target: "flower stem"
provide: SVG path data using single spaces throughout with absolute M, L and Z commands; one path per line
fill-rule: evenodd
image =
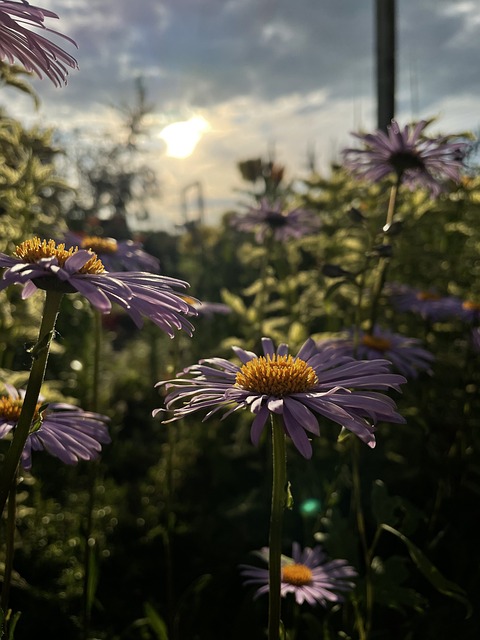
M 374 289 L 370 314 L 369 333 L 372 333 L 375 327 L 379 301 L 384 287 L 390 262 L 390 258 L 384 258 L 381 260 L 381 264 L 375 288 Z M 391 189 L 385 225 L 384 229 L 387 230 L 393 220 L 395 211 L 400 180 L 400 178 L 392 185 Z M 387 236 L 385 231 L 383 242 L 384 245 L 388 243 Z
M 95 573 L 94 568 L 96 548 L 96 540 L 93 534 L 93 525 L 95 502 L 95 493 L 97 484 L 98 468 L 98 461 L 93 461 L 89 467 L 87 480 L 88 484 L 88 498 L 84 538 L 84 570 L 82 604 L 83 626 L 83 636 L 85 640 L 89 637 L 92 605 L 95 593 Z M 91 407 L 94 412 L 98 412 L 99 406 L 100 366 L 102 347 L 102 326 L 100 313 L 94 311 L 94 354 Z
M 13 565 L 13 561 L 15 546 L 16 514 L 16 499 L 18 476 L 18 466 L 12 482 L 11 487 L 9 492 L 7 514 L 6 535 L 5 564 L 0 603 L 1 609 L 7 615 Z
M 281 606 L 281 548 L 283 513 L 286 501 L 286 457 L 285 434 L 282 420 L 280 416 L 272 415 L 272 459 L 273 463 L 272 484 L 272 494 L 269 541 L 269 607 L 268 630 L 268 640 L 279 640 L 280 634 Z
M 47 291 L 46 295 L 43 315 L 37 343 L 30 351 L 33 360 L 20 416 L 14 432 L 12 441 L 6 455 L 4 463 L 0 473 L 0 514 L 3 512 L 7 499 L 31 426 L 35 413 L 41 388 L 43 383 L 50 346 L 63 294 L 57 291 Z

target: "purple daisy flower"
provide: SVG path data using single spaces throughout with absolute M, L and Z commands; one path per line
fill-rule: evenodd
M 138 327 L 142 326 L 144 316 L 151 320 L 171 337 L 174 337 L 174 329 L 183 330 L 192 336 L 193 326 L 182 314 L 196 315 L 196 310 L 181 297 L 172 287 L 185 288 L 189 285 L 181 280 L 144 272 L 107 272 L 102 263 L 93 252 L 71 248 L 66 251 L 64 243 L 58 245 L 52 240 L 47 241 L 34 238 L 18 245 L 13 257 L 0 253 L 0 267 L 6 267 L 0 286 L 0 291 L 12 284 L 24 284 L 22 297 L 27 298 L 38 289 L 53 289 L 66 293 L 80 292 L 98 311 L 104 314 L 110 313 L 114 301 L 127 312 Z
M 256 242 L 260 244 L 264 242 L 266 238 L 270 236 L 278 242 L 285 243 L 292 239 L 298 239 L 304 236 L 317 232 L 320 226 L 319 218 L 314 212 L 299 208 L 284 212 L 280 201 L 272 203 L 264 197 L 257 208 L 251 208 L 247 214 L 235 214 L 231 219 L 232 226 L 241 231 L 254 232 Z
M 47 28 L 44 24 L 45 18 L 58 18 L 58 15 L 48 10 L 31 5 L 27 1 L 19 2 L 7 0 L 0 0 L 0 59 L 5 60 L 10 64 L 14 64 L 16 58 L 29 72 L 33 72 L 41 78 L 45 75 L 57 86 L 65 84 L 68 73 L 67 67 L 74 69 L 78 68 L 77 61 L 60 47 L 41 35 L 30 30 L 32 26 L 61 37 L 69 41 L 76 47 L 75 41 L 61 33 Z
M 207 318 L 211 318 L 214 314 L 229 315 L 232 311 L 231 307 L 223 303 L 203 301 L 199 301 L 187 296 L 182 296 L 184 300 L 193 306 L 197 312 L 199 316 L 203 316 Z
M 452 306 L 452 316 L 456 317 L 465 322 L 470 324 L 477 325 L 480 323 L 480 303 L 469 299 L 453 298 L 454 302 Z
M 418 314 L 423 318 L 433 321 L 443 321 L 451 317 L 455 314 L 455 310 L 458 305 L 457 299 L 451 296 L 441 296 L 436 291 L 419 289 L 396 283 L 393 283 L 387 287 L 386 293 L 395 309 L 402 312 L 412 312 Z
M 86 412 L 72 405 L 64 403 L 51 403 L 46 406 L 40 401 L 37 407 L 29 434 L 22 453 L 21 461 L 22 465 L 26 470 L 30 470 L 32 465 L 31 455 L 32 451 L 44 450 L 67 464 L 75 464 L 82 460 L 92 460 L 98 458 L 102 444 L 107 444 L 111 442 L 107 426 L 109 419 L 101 414 Z M 5 438 L 16 427 L 22 408 L 25 391 L 15 389 L 12 385 L 4 384 L 7 394 L 0 396 L 0 439 Z
M 421 341 L 415 338 L 406 337 L 375 326 L 372 334 L 360 330 L 356 354 L 359 360 L 375 360 L 380 357 L 385 358 L 390 361 L 396 370 L 405 377 L 415 379 L 422 370 L 431 373 L 430 366 L 435 358 L 431 353 L 422 347 Z M 350 331 L 348 337 L 323 341 L 319 348 L 335 349 L 339 355 L 351 356 L 355 353 L 353 331 Z
M 345 601 L 342 592 L 349 592 L 355 587 L 351 579 L 357 577 L 357 572 L 343 559 L 329 560 L 320 546 L 302 548 L 296 541 L 292 546 L 292 558 L 282 555 L 281 560 L 281 596 L 285 597 L 290 593 L 294 594 L 296 602 L 300 605 L 305 602 L 312 606 L 318 604 L 326 606 L 328 602 L 336 603 Z M 269 569 L 256 567 L 251 565 L 240 565 L 242 576 L 246 578 L 244 585 L 261 585 L 255 593 L 255 598 L 269 592 Z M 268 547 L 264 547 L 258 554 L 268 564 Z
M 102 262 L 107 271 L 146 271 L 158 273 L 160 269 L 159 260 L 153 256 L 144 251 L 140 243 L 130 240 L 118 241 L 113 238 L 108 238 L 97 236 L 76 234 L 70 231 L 66 237 L 65 245 L 69 247 L 76 247 L 94 252 Z
M 401 423 L 405 420 L 395 411 L 396 406 L 392 399 L 377 391 L 396 389 L 406 381 L 404 377 L 388 372 L 390 364 L 387 360 L 358 361 L 331 351 L 319 351 L 313 339 L 308 339 L 295 357 L 288 354 L 288 345 L 282 344 L 275 350 L 271 338 L 262 338 L 263 356 L 236 347 L 232 348 L 242 364 L 236 364 L 222 358 L 205 359 L 183 371 L 188 377 L 157 383 L 174 389 L 165 398 L 166 409 L 175 412 L 170 422 L 202 409 L 210 409 L 205 419 L 223 408 L 227 409 L 222 419 L 241 408 L 248 409 L 255 415 L 251 430 L 251 441 L 256 445 L 271 414 L 282 416 L 285 431 L 301 454 L 308 459 L 312 454 L 312 446 L 306 432 L 319 436 L 319 424 L 315 414 L 319 414 L 351 431 L 371 447 L 375 447 L 374 424 L 382 420 Z M 153 415 L 166 410 L 157 408 Z
M 346 167 L 362 178 L 376 182 L 393 173 L 397 175 L 398 179 L 412 190 L 416 187 L 423 187 L 430 190 L 432 197 L 436 197 L 443 189 L 443 181 L 450 179 L 459 183 L 463 161 L 469 146 L 466 142 L 451 141 L 451 136 L 437 136 L 433 138 L 426 137 L 423 132 L 430 122 L 423 120 L 417 123 L 400 128 L 396 121 L 393 119 L 387 133 L 380 130 L 369 134 L 352 134 L 363 142 L 364 148 L 347 148 L 343 152 Z

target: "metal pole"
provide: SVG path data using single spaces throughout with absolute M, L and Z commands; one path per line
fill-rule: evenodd
M 395 115 L 395 56 L 396 52 L 395 39 L 395 0 L 375 0 L 376 4 L 376 52 L 377 74 L 377 124 L 378 128 L 385 131 Z

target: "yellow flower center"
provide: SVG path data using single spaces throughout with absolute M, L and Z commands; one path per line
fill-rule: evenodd
M 67 259 L 78 252 L 78 247 L 71 248 L 66 251 L 64 243 L 56 245 L 54 240 L 42 241 L 37 236 L 24 242 L 17 246 L 14 255 L 26 263 L 36 263 L 45 258 L 57 257 L 59 266 L 63 267 Z M 96 274 L 105 272 L 104 266 L 95 253 L 91 252 L 91 258 L 78 271 L 78 273 L 87 274 Z
M 480 303 L 476 303 L 472 301 L 464 301 L 462 305 L 463 309 L 469 311 L 480 311 Z
M 263 394 L 281 397 L 294 393 L 309 391 L 318 383 L 318 379 L 313 368 L 301 359 L 285 355 L 269 355 L 255 358 L 243 365 L 236 376 L 236 384 L 244 389 Z
M 0 416 L 8 421 L 18 422 L 23 405 L 23 400 L 19 399 L 14 399 L 9 396 L 0 396 Z M 42 403 L 38 403 L 35 412 L 33 420 L 34 423 L 39 417 L 39 410 Z
M 433 301 L 440 300 L 440 296 L 436 294 L 429 292 L 418 292 L 416 296 L 417 299 L 421 301 Z
M 290 564 L 282 567 L 281 578 L 282 581 L 295 586 L 302 586 L 311 584 L 313 577 L 312 571 L 306 566 L 302 564 Z
M 361 342 L 365 346 L 374 349 L 381 352 L 385 352 L 391 348 L 391 343 L 388 339 L 377 337 L 367 334 L 362 336 Z
M 109 238 L 104 238 L 96 236 L 87 236 L 82 239 L 81 244 L 81 248 L 90 250 L 98 254 L 112 254 L 118 252 L 118 245 L 115 239 Z

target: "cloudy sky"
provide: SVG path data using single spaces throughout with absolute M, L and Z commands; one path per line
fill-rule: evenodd
M 374 72 L 374 0 L 38 0 L 38 4 L 56 12 L 61 18 L 48 25 L 68 34 L 78 42 L 77 58 L 81 69 L 71 73 L 67 87 L 56 89 L 46 80 L 33 82 L 43 104 L 35 115 L 29 102 L 13 94 L 6 106 L 25 122 L 56 126 L 65 132 L 76 130 L 110 137 L 116 135 L 118 115 L 111 105 L 133 103 L 135 78 L 142 77 L 153 109 L 144 149 L 163 186 L 163 199 L 152 208 L 151 227 L 166 228 L 180 220 L 180 191 L 191 182 L 201 181 L 207 204 L 207 221 L 212 221 L 238 199 L 235 189 L 243 187 L 236 166 L 236 161 L 274 152 L 276 159 L 287 167 L 287 177 L 306 175 L 307 150 L 314 150 L 319 168 L 325 171 L 340 149 L 351 142 L 349 131 L 376 127 Z M 468 129 L 477 131 L 480 124 L 480 8 L 479 0 L 397 0 L 397 117 L 401 122 L 415 118 L 438 116 L 437 130 L 451 132 Z M 172 158 L 162 130 L 170 123 L 190 120 L 199 140 L 192 154 L 185 158 Z

